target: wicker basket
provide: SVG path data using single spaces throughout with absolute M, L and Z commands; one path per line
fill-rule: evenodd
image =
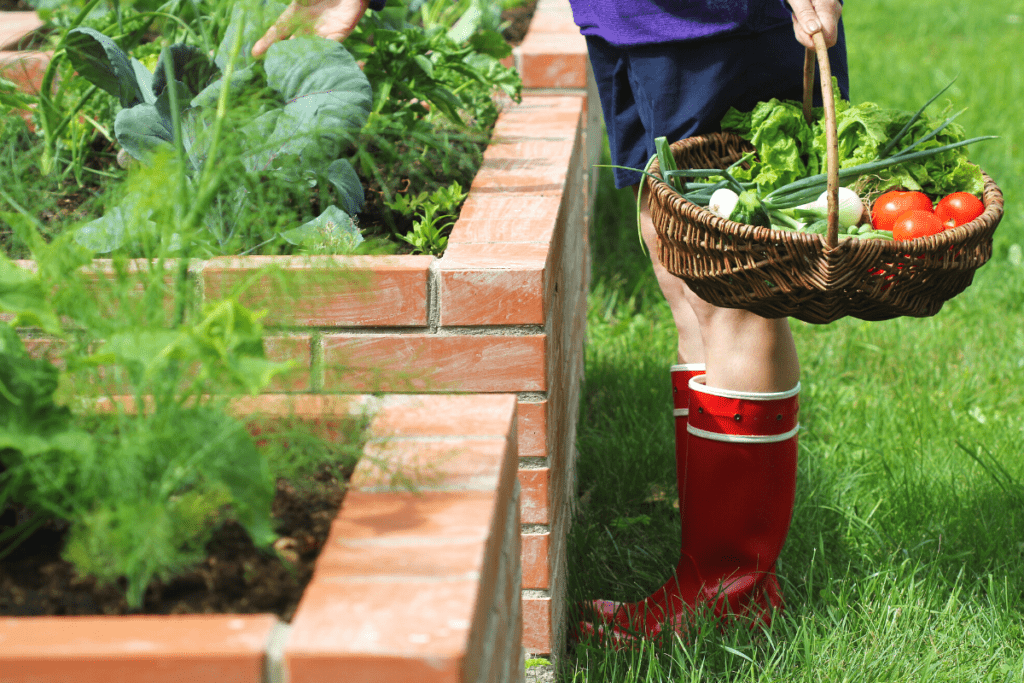
M 824 44 L 819 38 L 817 51 L 809 51 L 804 81 L 805 111 L 809 113 L 815 54 L 821 68 L 826 120 L 830 122 L 828 159 L 830 223 L 828 235 L 791 232 L 732 222 L 682 198 L 660 179 L 648 178 L 651 215 L 659 237 L 659 257 L 668 270 L 684 280 L 699 297 L 719 307 L 746 309 L 767 318 L 791 317 L 820 325 L 848 316 L 874 321 L 904 316 L 925 317 L 936 314 L 945 302 L 970 286 L 975 270 L 987 262 L 992 252 L 992 236 L 1003 214 L 1003 197 L 997 185 L 985 174 L 984 214 L 968 224 L 928 237 L 902 242 L 837 236 L 838 157 L 836 152 L 834 103 L 831 99 L 831 76 Z M 751 149 L 742 137 L 721 133 L 684 139 L 671 145 L 679 168 L 725 168 Z M 657 161 L 649 172 L 659 176 Z

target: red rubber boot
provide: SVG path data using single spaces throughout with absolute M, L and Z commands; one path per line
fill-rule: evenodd
M 643 600 L 635 603 L 623 603 L 606 600 L 593 600 L 583 605 L 584 616 L 594 621 L 580 623 L 581 632 L 589 634 L 598 632 L 616 642 L 630 639 L 636 635 L 644 635 L 646 630 L 638 626 L 646 621 L 648 616 L 660 624 L 668 611 L 666 607 L 671 602 L 678 586 L 675 577 L 680 571 L 685 558 L 681 557 L 675 572 L 661 588 Z M 684 489 L 687 441 L 687 419 L 690 393 L 689 383 L 694 377 L 705 374 L 705 364 L 679 364 L 671 366 L 671 379 L 673 395 L 673 409 L 675 432 L 677 481 L 680 494 Z M 615 625 L 621 628 L 608 629 L 606 625 Z
M 666 626 L 678 632 L 685 632 L 694 608 L 709 606 L 717 617 L 742 617 L 754 623 L 770 621 L 772 610 L 783 606 L 774 566 L 788 532 L 793 506 L 796 477 L 799 385 L 787 392 L 765 393 L 736 392 L 705 387 L 703 376 L 690 380 L 686 444 L 679 467 L 682 540 L 681 556 L 674 575 L 660 590 L 640 603 L 613 603 L 599 600 L 588 605 L 592 622 L 583 624 L 583 631 L 595 632 L 614 645 L 630 644 L 636 637 L 657 637 Z

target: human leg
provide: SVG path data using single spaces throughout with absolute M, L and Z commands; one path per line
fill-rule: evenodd
M 799 379 L 799 361 L 787 319 L 766 319 L 744 310 L 719 308 L 702 300 L 687 287 L 684 281 L 669 272 L 658 258 L 658 240 L 645 194 L 641 207 L 641 232 L 652 261 L 654 273 L 670 307 L 677 330 L 680 362 L 706 363 L 708 385 L 723 389 L 760 392 L 786 391 L 796 385 Z
M 787 321 L 767 320 L 748 312 L 720 309 L 701 300 L 677 277 L 668 272 L 658 258 L 656 233 L 645 201 L 641 211 L 641 231 L 652 258 L 653 268 L 676 322 L 680 360 L 700 354 L 707 364 L 674 365 L 672 375 L 676 428 L 676 462 L 682 532 L 680 557 L 674 571 L 664 585 L 642 601 L 629 604 L 597 599 L 585 607 L 591 621 L 584 630 L 595 630 L 617 644 L 637 636 L 656 637 L 667 623 L 682 631 L 692 611 L 706 604 L 718 615 L 744 615 L 756 621 L 769 622 L 771 610 L 783 604 L 773 567 L 788 531 L 796 472 L 796 431 L 799 364 Z

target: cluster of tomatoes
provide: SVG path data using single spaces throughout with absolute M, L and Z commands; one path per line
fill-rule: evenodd
M 984 207 L 981 201 L 974 195 L 966 192 L 956 192 L 944 197 L 933 207 L 931 199 L 925 193 L 914 191 L 896 191 L 885 192 L 874 202 L 871 212 L 872 227 L 876 230 L 892 231 L 894 240 L 907 240 L 940 233 L 944 230 L 956 227 L 972 221 L 983 213 Z

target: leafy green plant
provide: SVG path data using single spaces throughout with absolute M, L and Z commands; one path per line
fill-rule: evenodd
M 421 253 L 441 256 L 446 247 L 448 238 L 443 233 L 454 225 L 454 213 L 467 196 L 457 181 L 449 186 L 441 188 L 429 193 L 425 191 L 415 195 L 398 195 L 387 205 L 392 209 L 404 215 L 416 215 L 411 232 L 401 237 Z
M 499 63 L 511 50 L 497 32 L 478 32 L 462 44 L 454 42 L 442 28 L 427 30 L 414 25 L 391 29 L 367 21 L 346 41 L 374 87 L 372 111 L 357 141 L 353 160 L 363 177 L 373 180 L 379 191 L 382 217 L 394 233 L 400 234 L 388 203 L 409 184 L 429 192 L 454 181 L 468 187 L 482 157 L 481 152 L 499 112 L 500 99 L 519 101 L 522 84 L 516 72 Z
M 114 277 L 98 280 L 82 269 L 92 258 L 68 233 L 49 243 L 30 231 L 32 221 L 23 215 L 3 217 L 23 232 L 39 267 L 33 273 L 0 256 L 0 309 L 14 318 L 0 325 L 0 515 L 13 510 L 14 523 L 0 527 L 0 557 L 8 554 L 45 523 L 67 529 L 63 555 L 81 574 L 124 586 L 129 605 L 138 607 L 152 577 L 167 578 L 205 556 L 204 547 L 217 525 L 236 519 L 258 547 L 268 548 L 275 538 L 271 511 L 277 476 L 338 456 L 317 439 L 305 437 L 302 463 L 261 450 L 243 422 L 228 413 L 230 397 L 258 393 L 292 365 L 266 359 L 260 314 L 243 306 L 236 296 L 192 306 L 190 288 L 182 285 L 185 272 L 173 262 L 158 258 L 140 270 L 123 259 L 113 259 Z M 54 360 L 30 355 L 16 330 L 30 325 L 45 333 Z M 288 436 L 293 442 L 304 438 L 299 429 Z
M 81 75 L 118 98 L 122 106 L 113 125 L 117 140 L 134 159 L 148 163 L 155 150 L 178 148 L 199 187 L 199 206 L 216 199 L 230 211 L 220 211 L 210 226 L 223 242 L 247 214 L 247 187 L 208 189 L 203 181 L 213 175 L 211 168 L 224 162 L 218 154 L 221 135 L 232 135 L 241 146 L 239 162 L 254 184 L 269 174 L 279 183 L 307 187 L 333 187 L 343 206 L 326 208 L 325 221 L 357 213 L 362 204 L 362 187 L 353 167 L 341 154 L 352 134 L 362 126 L 369 112 L 370 92 L 368 81 L 344 47 L 327 39 L 303 38 L 273 44 L 263 63 L 243 58 L 244 67 L 234 70 L 234 60 L 249 53 L 243 47 L 256 33 L 241 11 L 236 14 L 236 29 L 227 35 L 212 60 L 192 45 L 176 44 L 162 50 L 153 74 L 104 35 L 90 28 L 74 29 L 68 37 L 70 57 Z M 80 238 L 101 254 L 119 248 L 129 236 L 122 216 L 115 212 L 84 226 Z M 224 127 L 226 106 L 243 100 L 243 92 L 266 93 L 255 111 L 247 110 L 238 126 Z M 286 241 L 302 244 L 309 230 L 292 231 Z M 124 201 L 135 203 L 130 195 Z
M 152 254 L 159 243 L 181 256 L 394 250 L 404 234 L 414 229 L 411 216 L 397 215 L 386 203 L 409 187 L 429 192 L 454 182 L 469 186 L 502 102 L 518 99 L 521 87 L 517 74 L 499 63 L 510 52 L 491 19 L 467 17 L 468 34 L 453 38 L 448 22 L 456 17 L 440 3 L 391 2 L 383 13 L 371 12 L 343 46 L 318 39 L 298 38 L 277 44 L 264 60 L 251 60 L 248 48 L 286 5 L 271 2 L 217 3 L 206 0 L 170 0 L 158 6 L 114 2 L 105 13 L 96 0 L 52 10 L 54 56 L 42 94 L 30 101 L 0 96 L 0 108 L 7 112 L 30 107 L 39 132 L 38 139 L 17 122 L 4 126 L 4 162 L 13 177 L 6 189 L 40 218 L 49 234 L 76 228 L 80 243 L 97 253 Z M 11 256 L 25 256 L 27 250 L 8 225 L 0 224 L 0 238 Z M 458 4 L 459 11 L 480 4 L 472 0 Z M 425 21 L 433 28 L 409 25 Z

